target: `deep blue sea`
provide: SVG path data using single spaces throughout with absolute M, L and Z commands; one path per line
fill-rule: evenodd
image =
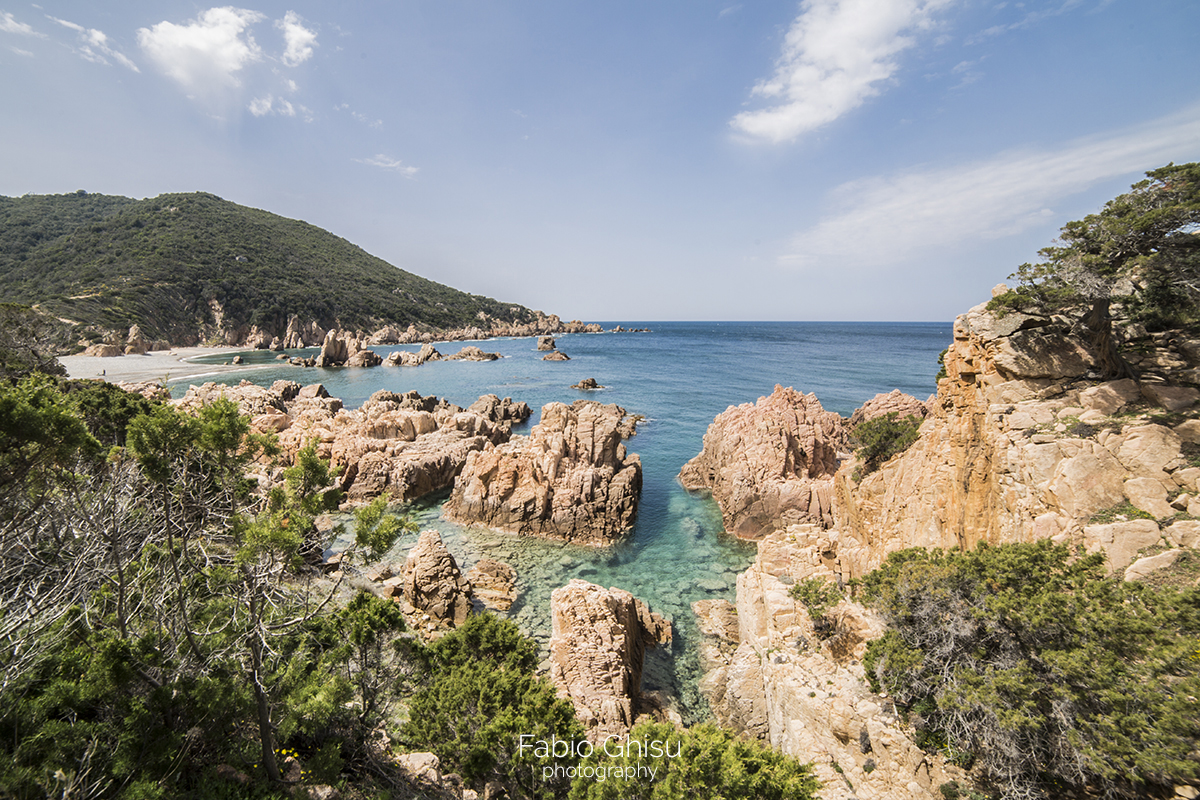
M 641 457 L 645 480 L 636 526 L 622 542 L 601 550 L 457 526 L 440 517 L 446 492 L 413 507 L 423 529 L 437 529 L 464 571 L 483 556 L 503 561 L 517 569 L 522 595 L 509 614 L 544 646 L 549 638 L 549 593 L 574 577 L 627 590 L 676 623 L 672 651 L 648 656 L 643 690 L 666 689 L 675 695 L 686 721 L 705 717 L 705 705 L 697 693 L 696 625 L 689 604 L 703 598 L 734 598 L 736 574 L 753 562 L 754 546 L 725 535 L 714 501 L 685 493 L 676 479 L 681 466 L 700 451 L 703 435 L 715 416 L 731 405 L 755 401 L 779 384 L 816 394 L 825 408 L 846 416 L 875 394 L 896 388 L 922 399 L 934 393 L 938 354 L 952 342 L 952 323 L 655 322 L 621 321 L 624 327 L 650 327 L 651 333 L 566 334 L 554 338 L 571 361 L 543 362 L 534 337 L 434 344 L 445 356 L 470 343 L 505 357 L 493 362 L 430 362 L 418 367 L 335 368 L 327 369 L 280 366 L 269 351 L 243 353 L 247 363 L 267 365 L 260 370 L 216 378 L 231 383 L 245 378 L 267 386 L 279 378 L 322 384 L 353 409 L 379 389 L 437 395 L 464 407 L 487 392 L 527 402 L 534 411 L 531 421 L 514 432 L 522 433 L 538 421 L 543 404 L 587 398 L 618 405 L 645 418 L 626 447 Z M 608 388 L 590 393 L 568 388 L 588 376 Z M 402 562 L 416 536 L 398 541 L 389 558 Z M 374 347 L 381 355 L 418 346 Z M 220 364 L 229 355 L 202 358 Z

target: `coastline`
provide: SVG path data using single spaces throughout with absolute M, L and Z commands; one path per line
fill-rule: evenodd
M 194 363 L 190 359 L 227 352 L 231 357 L 246 350 L 235 346 L 197 347 L 177 347 L 167 351 L 155 351 L 140 355 L 127 355 L 108 357 L 87 356 L 80 354 L 58 357 L 59 361 L 66 369 L 71 379 L 98 379 L 113 383 L 124 381 L 136 382 L 161 380 L 165 377 L 171 381 L 220 375 L 236 372 L 253 372 L 272 365 L 245 365 Z

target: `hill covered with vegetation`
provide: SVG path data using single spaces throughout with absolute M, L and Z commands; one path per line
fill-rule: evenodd
M 166 194 L 146 200 L 82 193 L 0 198 L 0 295 L 5 301 L 32 305 L 47 314 L 97 331 L 122 331 L 137 323 L 146 337 L 190 345 L 216 335 L 239 342 L 253 326 L 273 336 L 282 336 L 291 317 L 326 328 L 377 329 L 386 325 L 446 329 L 534 321 L 536 314 L 524 307 L 458 291 L 397 268 L 341 238 L 311 224 L 239 205 L 206 193 Z

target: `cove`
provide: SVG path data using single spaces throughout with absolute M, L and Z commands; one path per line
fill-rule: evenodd
M 465 407 L 487 392 L 527 402 L 534 411 L 532 419 L 513 433 L 528 433 L 545 403 L 586 398 L 619 405 L 644 418 L 626 448 L 642 457 L 644 481 L 637 523 L 618 545 L 597 549 L 461 526 L 441 518 L 446 493 L 424 497 L 412 507 L 422 529 L 437 529 L 464 572 L 483 557 L 506 562 L 517 571 L 521 596 L 507 614 L 545 648 L 550 634 L 549 592 L 575 578 L 628 591 L 674 622 L 675 637 L 671 652 L 648 651 L 642 690 L 673 694 L 686 723 L 704 719 L 708 708 L 698 692 L 697 630 L 689 604 L 699 599 L 735 599 L 736 575 L 754 560 L 755 546 L 725 534 L 715 502 L 684 491 L 675 478 L 684 463 L 699 453 L 707 426 L 730 405 L 754 402 L 780 384 L 816 394 L 825 408 L 846 416 L 876 394 L 897 388 L 922 400 L 936 390 L 937 355 L 951 342 L 952 323 L 764 322 L 619 322 L 625 327 L 649 327 L 650 333 L 556 335 L 557 347 L 570 361 L 543 361 L 535 338 L 499 339 L 470 343 L 505 357 L 493 362 L 430 362 L 419 367 L 303 368 L 279 364 L 268 350 L 241 353 L 248 364 L 264 364 L 264 369 L 215 379 L 234 384 L 245 378 L 266 386 L 278 379 L 324 384 L 329 393 L 354 409 L 379 389 L 435 395 Z M 385 560 L 402 562 L 418 537 L 402 537 Z M 607 388 L 596 391 L 574 390 L 568 387 L 590 377 Z M 417 345 L 372 348 L 383 357 L 395 350 L 418 351 Z M 434 344 L 444 355 L 458 351 L 465 343 Z M 220 364 L 233 354 L 222 354 L 199 360 Z M 183 382 L 172 385 L 174 396 L 183 396 Z

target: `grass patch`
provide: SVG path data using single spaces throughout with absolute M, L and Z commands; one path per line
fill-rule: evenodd
M 1138 508 L 1128 501 L 1100 510 L 1091 516 L 1089 522 L 1093 524 L 1104 524 L 1141 519 L 1156 520 L 1153 515 Z

